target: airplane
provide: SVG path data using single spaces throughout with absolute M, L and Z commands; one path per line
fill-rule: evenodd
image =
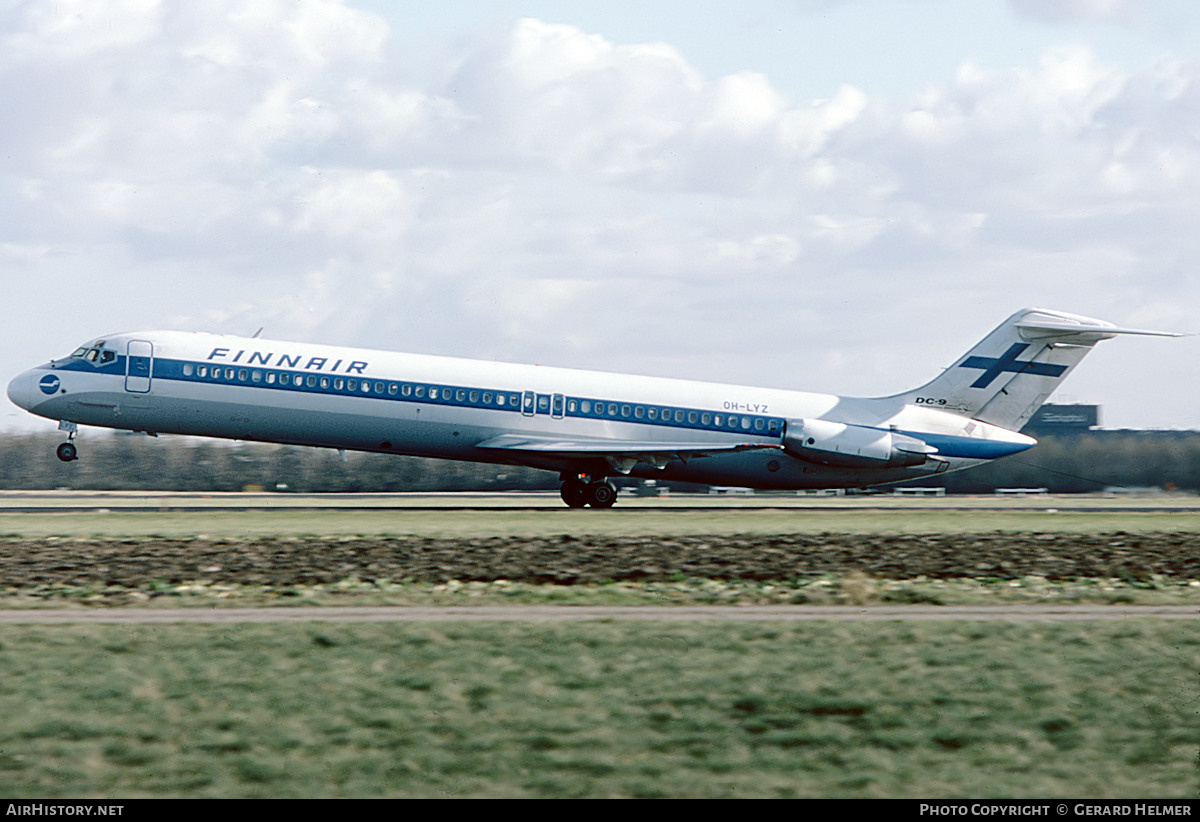
M 769 490 L 857 488 L 932 476 L 1025 451 L 1037 441 L 1017 432 L 1096 343 L 1120 335 L 1182 336 L 1174 333 L 1131 329 L 1062 311 L 1028 308 L 1016 312 L 928 384 L 901 394 L 870 398 L 359 349 L 196 332 L 144 331 L 106 335 L 12 379 L 6 394 L 19 407 L 58 422 L 68 436 L 56 453 L 66 463 L 79 458 L 75 440 L 79 425 L 240 440 L 527 466 L 559 473 L 562 499 L 571 508 L 610 508 L 619 494 L 611 478 L 625 476 Z

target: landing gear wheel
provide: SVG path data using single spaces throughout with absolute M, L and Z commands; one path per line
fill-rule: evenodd
M 560 493 L 563 500 L 569 507 L 576 508 L 581 508 L 588 504 L 588 486 L 583 480 L 576 478 L 564 480 Z
M 70 462 L 78 459 L 76 446 L 71 442 L 64 442 L 58 446 L 56 453 L 58 458 L 64 462 Z
M 610 508 L 615 504 L 617 497 L 617 489 L 608 481 L 601 480 L 590 483 L 587 488 L 588 503 L 594 508 Z

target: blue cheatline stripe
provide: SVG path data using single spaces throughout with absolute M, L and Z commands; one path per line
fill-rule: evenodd
M 152 379 L 326 395 L 487 410 L 521 414 L 525 392 L 492 388 L 461 386 L 306 371 L 299 371 L 154 358 Z M 766 415 L 720 412 L 704 409 L 536 393 L 534 412 L 540 416 L 559 415 L 570 418 L 599 419 L 675 428 L 739 434 L 743 436 L 779 438 L 783 431 L 783 419 Z M 86 362 L 63 365 L 63 369 L 116 374 L 125 374 L 125 356 L 99 368 Z M 563 398 L 561 408 L 555 405 L 559 396 Z
M 1017 360 L 1018 356 L 1030 346 L 1028 344 L 1014 343 L 1004 354 L 997 358 L 975 356 L 967 357 L 959 367 L 983 369 L 983 373 L 971 384 L 971 388 L 986 388 L 1003 372 L 1024 373 L 1037 376 L 1059 377 L 1067 370 L 1066 366 Z

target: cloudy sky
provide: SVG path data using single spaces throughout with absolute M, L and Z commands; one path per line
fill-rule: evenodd
M 866 395 L 890 394 L 926 382 L 1013 311 L 1028 305 L 1062 309 L 1129 326 L 1200 332 L 1200 5 L 1190 0 L 704 0 L 445 0 L 424 4 L 368 0 L 0 1 L 0 381 L 105 332 L 168 327 L 311 341 Z M 1200 336 L 1182 339 L 1129 338 L 1103 343 L 1065 383 L 1056 400 L 1102 403 L 1105 426 L 1200 429 Z M 52 429 L 4 401 L 0 429 Z

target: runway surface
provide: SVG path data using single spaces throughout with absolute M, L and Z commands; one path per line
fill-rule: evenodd
M 4 491 L 0 493 L 0 514 L 24 514 L 117 512 L 138 513 L 304 511 L 337 511 L 341 512 L 498 511 L 522 512 L 567 510 L 556 492 L 339 493 L 335 494 L 301 494 L 250 492 L 86 492 Z M 1193 495 L 1050 495 L 1041 493 L 949 497 L 879 494 L 841 496 L 817 494 L 682 494 L 646 498 L 627 491 L 620 496 L 619 510 L 633 512 L 758 511 L 776 509 L 795 509 L 810 512 L 876 509 L 914 511 L 978 511 L 989 510 L 1130 513 L 1200 513 L 1200 499 Z
M 588 621 L 641 622 L 794 622 L 817 621 L 858 622 L 881 621 L 970 621 L 1049 622 L 1114 621 L 1137 619 L 1200 620 L 1200 606 L 1001 605 L 989 606 L 551 606 L 385 607 L 317 607 L 149 609 L 143 608 L 93 609 L 0 609 L 0 624 L 159 624 L 166 623 L 211 624 L 327 622 L 351 623 L 498 622 L 558 623 Z

